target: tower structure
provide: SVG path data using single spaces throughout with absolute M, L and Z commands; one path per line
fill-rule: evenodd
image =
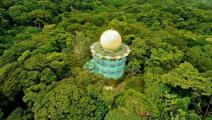
M 120 35 L 117 31 L 110 29 L 112 30 L 107 30 L 101 34 L 100 41 L 95 43 L 90 47 L 93 58 L 92 60 L 85 65 L 87 69 L 89 69 L 94 72 L 100 74 L 102 74 L 104 77 L 109 78 L 117 79 L 122 77 L 124 73 L 125 68 L 125 64 L 126 58 L 130 52 L 130 50 L 128 46 L 122 43 L 122 39 Z

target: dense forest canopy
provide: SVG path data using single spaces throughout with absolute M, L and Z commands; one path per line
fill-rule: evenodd
M 208 120 L 212 120 L 212 0 L 0 0 L 0 119 L 15 120 L 63 120 L 67 119 L 74 120 L 157 120 L 198 120 L 203 119 Z M 101 33 L 108 29 L 114 29 L 120 32 L 124 43 L 130 47 L 131 52 L 127 60 L 125 74 L 122 79 L 116 81 L 104 78 L 102 75 L 95 74 L 83 69 L 83 65 L 92 57 L 90 51 L 90 45 L 99 40 Z M 113 89 L 106 89 L 104 88 L 112 85 Z

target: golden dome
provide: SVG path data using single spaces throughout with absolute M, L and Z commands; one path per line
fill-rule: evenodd
M 117 31 L 110 29 L 112 30 L 107 30 L 104 32 L 102 34 L 100 38 L 100 43 L 102 47 L 103 48 L 107 50 L 109 50 L 113 51 L 117 49 L 121 46 L 122 42 L 122 39 L 120 35 Z

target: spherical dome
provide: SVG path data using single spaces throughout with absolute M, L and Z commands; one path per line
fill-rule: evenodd
M 105 49 L 110 50 L 112 51 L 117 49 L 121 46 L 122 42 L 122 39 L 120 35 L 117 31 L 110 29 L 112 30 L 107 30 L 104 32 L 102 34 L 100 38 L 100 42 L 101 46 Z

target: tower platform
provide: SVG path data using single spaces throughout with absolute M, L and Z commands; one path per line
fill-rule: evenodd
M 122 77 L 124 73 L 125 68 L 125 64 L 126 58 L 130 52 L 130 51 L 129 47 L 122 43 L 119 48 L 113 51 L 112 51 L 102 48 L 101 44 L 99 42 L 95 42 L 90 48 L 91 48 L 91 52 L 93 57 L 90 61 L 86 63 L 84 67 L 87 69 L 91 70 L 91 71 L 96 73 L 101 74 L 105 77 L 108 78 L 117 79 Z

